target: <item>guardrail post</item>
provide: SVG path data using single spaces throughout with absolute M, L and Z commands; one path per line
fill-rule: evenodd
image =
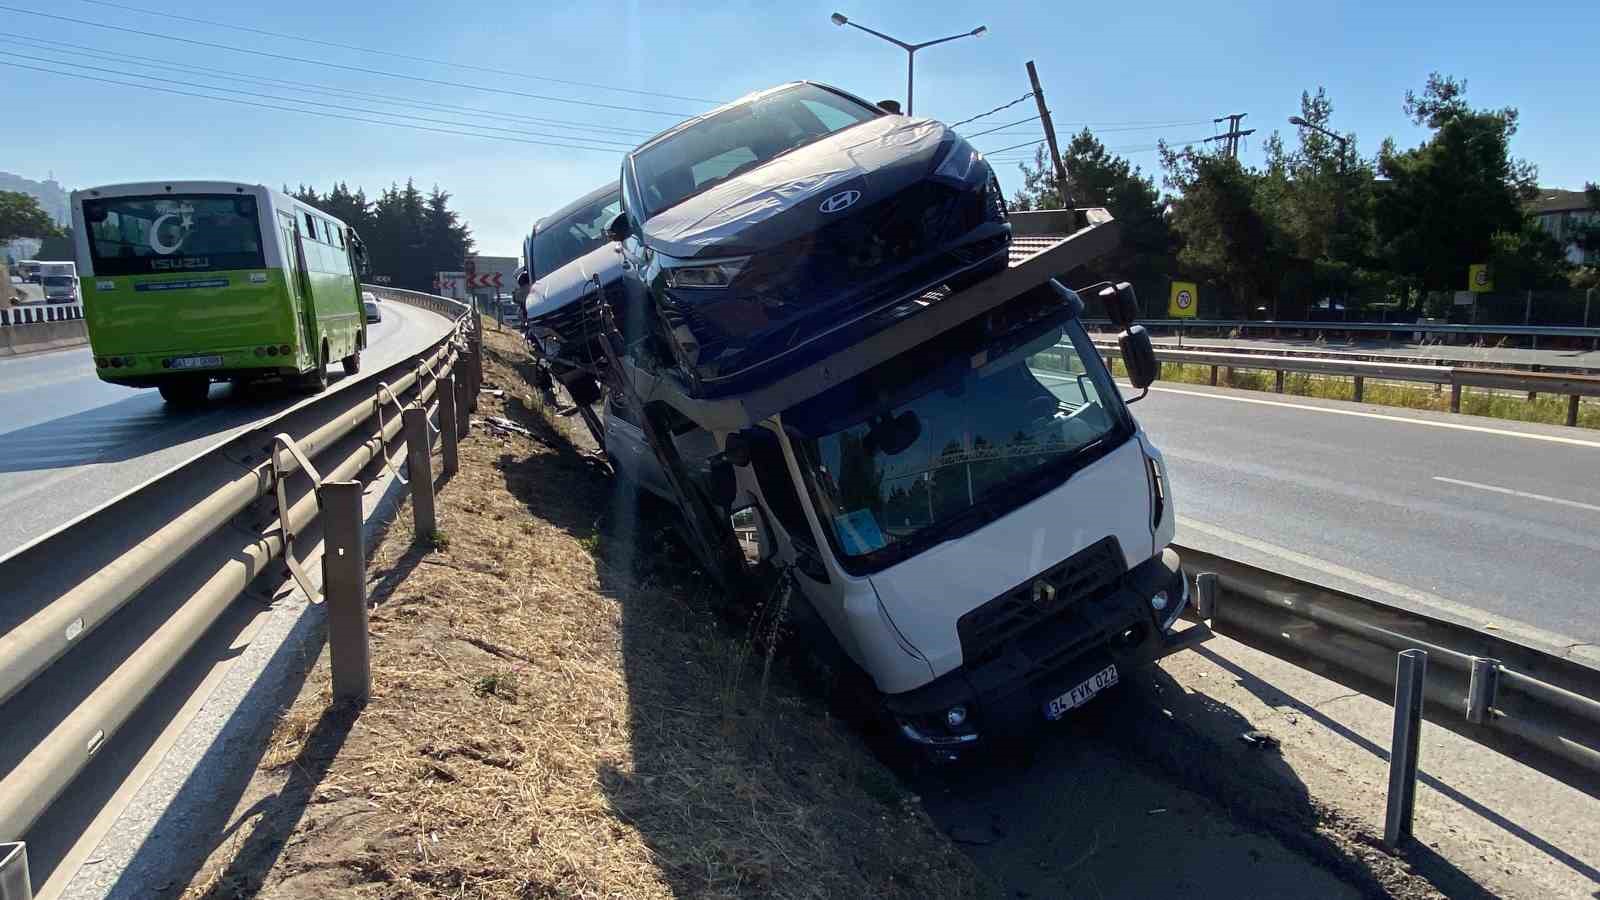
M 442 442 L 443 474 L 448 477 L 459 472 L 458 441 L 460 437 L 456 403 L 458 396 L 456 385 L 456 375 L 452 373 L 439 379 L 437 383 L 437 393 L 439 408 L 439 429 Z
M 1218 577 L 1216 573 L 1204 572 L 1195 576 L 1196 588 L 1195 609 L 1197 617 L 1203 621 L 1209 621 L 1215 617 L 1218 583 Z
M 426 410 L 419 407 L 410 407 L 403 412 L 403 429 L 407 443 L 408 479 L 412 500 L 416 542 L 429 544 L 437 530 L 437 525 L 431 464 L 431 444 Z
M 1354 402 L 1362 402 L 1364 394 L 1364 376 L 1356 375 L 1353 379 L 1353 398 Z
M 1397 659 L 1393 733 L 1391 746 L 1390 769 L 1384 837 L 1384 844 L 1393 849 L 1412 836 L 1416 779 L 1427 661 L 1427 653 L 1419 648 L 1400 651 Z
M 1275 392 L 1282 394 L 1284 390 L 1285 373 L 1282 369 L 1274 370 L 1275 378 Z
M 1462 394 L 1462 386 L 1459 384 L 1451 384 L 1450 412 L 1459 414 Z
M 458 438 L 466 438 L 470 432 L 470 422 L 468 394 L 471 378 L 470 374 L 465 371 L 466 357 L 458 358 L 458 366 L 462 369 L 460 378 L 456 381 L 457 399 L 456 406 Z
M 28 866 L 25 841 L 0 843 L 0 900 L 32 900 L 31 880 Z
M 1209 382 L 1211 386 L 1217 386 L 1218 382 L 1218 366 L 1212 365 L 1210 368 L 1210 377 Z
M 1569 396 L 1566 416 L 1566 425 L 1571 426 L 1576 426 L 1578 422 L 1580 399 L 1579 395 L 1574 394 Z
M 320 489 L 322 510 L 325 517 L 325 549 L 323 559 L 324 592 L 327 607 L 329 647 L 333 694 L 336 701 L 366 702 L 371 694 L 370 649 L 366 586 L 366 562 L 362 516 L 362 486 L 358 481 L 325 482 Z
M 1470 724 L 1483 724 L 1489 710 L 1494 704 L 1497 688 L 1500 663 L 1498 659 L 1477 657 L 1473 656 L 1471 662 L 1469 688 L 1466 700 L 1465 717 Z

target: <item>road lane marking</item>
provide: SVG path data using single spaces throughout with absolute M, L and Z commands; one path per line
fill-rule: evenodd
M 1498 435 L 1600 449 L 1600 442 L 1566 437 L 1525 432 L 1481 426 L 1413 418 L 1360 411 L 1339 409 L 1303 404 L 1161 387 L 1151 387 L 1150 391 L 1311 411 L 1433 427 Z
M 1467 487 L 1506 495 L 1547 502 L 1594 512 L 1600 512 L 1600 505 L 1596 505 L 1545 495 L 1486 484 L 1434 475 L 1433 480 L 1449 484 Z
M 1490 626 L 1500 634 L 1555 650 L 1558 655 L 1596 660 L 1585 642 L 1453 601 L 1433 593 L 1416 589 L 1209 524 L 1179 516 L 1175 518 L 1179 529 L 1200 533 L 1260 552 L 1333 577 L 1405 599 L 1420 606 L 1430 608 L 1479 627 Z M 1180 533 L 1175 539 L 1180 545 L 1185 537 Z

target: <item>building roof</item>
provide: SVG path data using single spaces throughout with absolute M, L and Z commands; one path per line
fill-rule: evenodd
M 1586 211 L 1591 208 L 1585 192 L 1540 187 L 1536 198 L 1525 205 L 1528 212 L 1535 215 L 1550 214 L 1571 211 Z

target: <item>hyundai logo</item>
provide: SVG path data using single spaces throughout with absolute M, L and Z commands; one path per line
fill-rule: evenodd
M 820 213 L 832 213 L 841 211 L 853 205 L 861 196 L 861 192 L 857 190 L 846 190 L 834 194 L 825 199 L 819 207 Z

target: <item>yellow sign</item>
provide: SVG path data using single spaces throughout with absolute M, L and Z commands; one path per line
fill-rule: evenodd
M 1476 293 L 1492 292 L 1494 288 L 1493 280 L 1487 264 L 1471 264 L 1469 268 L 1469 291 Z
M 1171 285 L 1169 301 L 1168 316 L 1172 318 L 1196 318 L 1198 311 L 1198 291 L 1196 283 L 1173 281 Z

